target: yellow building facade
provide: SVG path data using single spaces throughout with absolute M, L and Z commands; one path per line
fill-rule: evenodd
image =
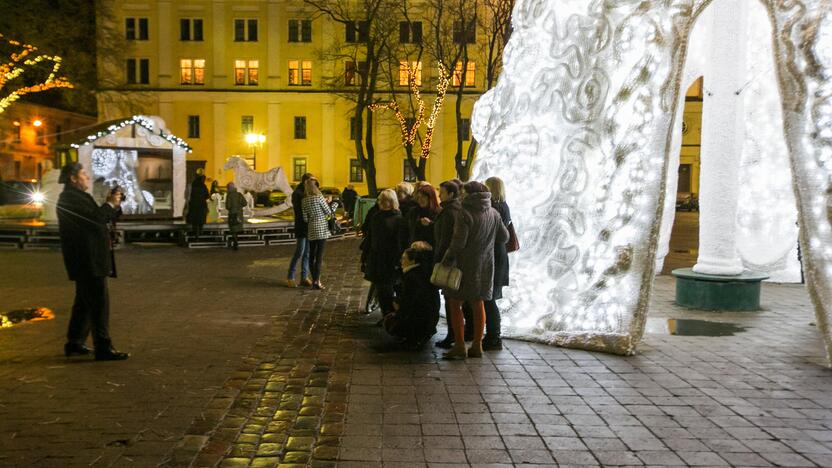
M 193 148 L 188 160 L 205 162 L 206 175 L 224 184 L 232 179 L 232 172 L 223 170 L 224 161 L 235 154 L 249 159 L 259 172 L 281 165 L 291 181 L 306 171 L 316 174 L 325 186 L 355 185 L 359 193 L 367 193 L 366 176 L 356 169 L 355 143 L 351 138 L 352 103 L 332 88 L 331 78 L 345 75 L 346 62 L 321 60 L 323 49 L 336 38 L 343 39 L 345 26 L 322 16 L 298 0 L 223 1 L 190 0 L 164 1 L 116 0 L 112 28 L 123 33 L 128 45 L 124 58 L 99 57 L 99 79 L 103 89 L 98 94 L 99 120 L 112 120 L 136 114 L 159 115 L 173 134 L 185 138 Z M 389 187 L 406 178 L 405 157 L 398 123 L 390 110 L 373 115 L 378 187 Z M 433 137 L 432 151 L 426 169 L 426 178 L 435 183 L 455 177 L 454 160 L 457 130 L 454 115 L 455 99 L 449 91 Z M 422 89 L 429 110 L 433 102 L 437 64 L 422 55 Z M 474 103 L 483 89 L 485 78 L 475 59 L 474 86 L 462 103 L 463 115 L 469 118 Z M 264 141 L 250 145 L 245 135 L 256 134 Z M 407 85 L 396 90 L 402 97 L 407 91 Z M 430 37 L 424 20 L 423 37 Z M 467 152 L 470 136 L 462 149 Z M 383 89 L 377 96 L 386 97 Z

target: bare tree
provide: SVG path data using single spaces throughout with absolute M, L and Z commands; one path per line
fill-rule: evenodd
M 321 58 L 332 63 L 344 63 L 344 74 L 339 73 L 337 65 L 333 76 L 325 78 L 325 85 L 338 95 L 352 102 L 353 106 L 350 114 L 353 119 L 354 138 L 356 155 L 366 176 L 370 196 L 377 196 L 376 166 L 376 151 L 373 139 L 373 115 L 369 107 L 379 102 L 379 90 L 385 89 L 383 67 L 393 59 L 391 52 L 392 42 L 398 24 L 396 20 L 399 1 L 390 0 L 304 0 L 304 3 L 314 8 L 319 14 L 343 26 L 345 35 L 343 41 L 336 38 L 321 51 Z

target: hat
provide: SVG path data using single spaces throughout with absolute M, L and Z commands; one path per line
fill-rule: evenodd
M 59 176 L 58 183 L 62 184 L 66 184 L 70 182 L 70 177 L 75 176 L 83 169 L 83 165 L 79 163 L 75 162 L 76 163 L 69 163 L 61 168 L 61 172 Z

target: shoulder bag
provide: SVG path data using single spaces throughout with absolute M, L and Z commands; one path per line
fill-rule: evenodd
M 506 249 L 507 253 L 515 252 L 520 249 L 519 241 L 517 235 L 515 231 L 513 222 L 508 225 L 509 238 L 506 244 Z
M 431 277 L 431 283 L 436 286 L 442 288 L 446 288 L 454 290 L 458 290 L 460 286 L 462 275 L 461 270 L 455 267 L 445 266 L 440 263 L 435 263 Z

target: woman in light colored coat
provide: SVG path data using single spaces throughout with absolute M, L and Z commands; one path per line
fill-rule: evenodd
M 334 214 L 328 202 L 323 196 L 319 188 L 317 179 L 309 178 L 304 184 L 304 197 L 302 203 L 302 212 L 304 221 L 308 224 L 307 237 L 309 244 L 309 260 L 312 277 L 312 289 L 324 289 L 320 281 L 324 248 L 326 240 L 331 236 L 327 219 Z
M 462 271 L 462 279 L 458 290 L 444 290 L 445 297 L 449 301 L 449 305 L 455 338 L 453 348 L 443 356 L 447 359 L 463 359 L 467 357 L 481 357 L 485 320 L 484 301 L 492 299 L 494 268 L 494 242 L 505 243 L 508 239 L 508 231 L 503 224 L 500 214 L 491 206 L 491 199 L 487 187 L 481 183 L 473 181 L 465 184 L 463 188 L 462 210 L 456 221 L 451 242 L 441 262 L 447 266 L 455 266 Z M 471 347 L 466 353 L 464 341 L 464 321 L 462 307 L 464 302 L 468 303 L 473 311 L 474 335 Z

